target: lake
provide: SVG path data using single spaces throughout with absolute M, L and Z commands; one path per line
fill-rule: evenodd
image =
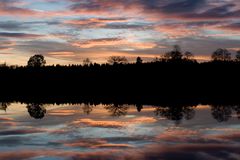
M 50 160 L 80 159 L 87 160 L 132 160 L 177 159 L 194 160 L 207 159 L 211 160 L 218 159 L 223 159 L 240 160 L 240 106 L 229 106 L 219 105 L 213 106 L 205 105 L 172 107 L 168 106 L 128 105 L 111 104 L 109 105 L 71 104 L 50 105 L 46 104 L 1 103 L 0 108 L 0 159 L 6 160 L 10 159 Z

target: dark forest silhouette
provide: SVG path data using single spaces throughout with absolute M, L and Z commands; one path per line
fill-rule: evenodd
M 117 102 L 123 103 L 156 104 L 163 101 L 183 101 L 190 100 L 201 103 L 208 102 L 215 102 L 224 103 L 228 102 L 238 103 L 240 100 L 240 95 L 236 93 L 240 90 L 240 79 L 239 75 L 240 63 L 240 52 L 237 52 L 236 58 L 232 59 L 229 51 L 225 49 L 218 49 L 212 55 L 212 61 L 201 63 L 197 62 L 191 52 L 182 52 L 179 46 L 174 46 L 173 50 L 167 53 L 151 62 L 143 62 L 141 57 L 138 56 L 135 63 L 129 63 L 126 57 L 113 56 L 108 58 L 108 63 L 104 64 L 93 63 L 90 59 L 84 59 L 84 65 L 75 65 L 63 66 L 59 65 L 49 66 L 45 66 L 46 62 L 42 55 L 37 55 L 30 57 L 27 66 L 16 67 L 4 65 L 0 66 L 0 84 L 1 90 L 0 95 L 0 101 L 28 101 L 31 103 L 49 101 L 62 103 L 63 99 L 68 99 L 70 102 L 75 101 L 86 101 L 114 103 Z

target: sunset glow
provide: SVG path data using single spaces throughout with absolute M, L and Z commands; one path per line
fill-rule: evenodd
M 6 63 L 12 65 L 25 65 L 28 58 L 35 54 L 43 54 L 46 58 L 48 64 L 81 64 L 82 60 L 89 57 L 93 62 L 102 63 L 106 62 L 107 57 L 113 55 L 124 55 L 131 60 L 139 56 L 148 61 L 163 54 L 171 49 L 173 45 L 177 44 L 181 46 L 184 51 L 190 51 L 194 53 L 199 61 L 204 61 L 209 60 L 211 53 L 218 48 L 228 48 L 233 54 L 240 46 L 240 8 L 240 2 L 236 0 L 224 0 L 220 1 L 214 0 L 134 0 L 110 0 L 106 1 L 100 0 L 9 0 L 0 2 L 0 63 Z

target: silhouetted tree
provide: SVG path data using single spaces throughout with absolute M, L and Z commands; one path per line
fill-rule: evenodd
M 214 119 L 215 119 L 219 122 L 221 122 L 228 121 L 231 117 L 232 113 L 232 109 L 231 106 L 227 106 L 217 105 L 215 106 L 211 106 L 212 115 Z
M 238 52 L 237 50 L 236 57 L 236 61 L 239 62 L 240 62 L 240 49 Z
M 173 50 L 164 54 L 163 59 L 168 60 L 177 61 L 182 60 L 183 56 L 183 54 L 182 54 L 180 46 L 176 45 L 173 47 Z
M 128 61 L 126 57 L 124 56 L 112 56 L 108 58 L 107 62 L 110 64 L 124 64 L 128 63 Z
M 46 64 L 46 60 L 45 60 L 43 55 L 35 55 L 31 57 L 30 58 L 28 62 L 28 67 L 41 67 L 45 65 Z
M 231 59 L 231 53 L 226 49 L 225 49 L 219 48 L 221 49 L 217 49 L 212 55 L 212 60 L 215 61 L 230 61 Z
M 0 65 L 1 69 L 3 67 L 7 67 L 7 63 L 5 62 L 1 64 Z
M 166 60 L 168 61 L 172 59 L 172 57 L 171 52 L 168 52 L 164 54 L 161 58 L 163 61 Z
M 109 105 L 108 105 L 104 108 L 106 109 L 110 112 L 112 116 L 117 116 L 115 117 L 123 116 L 127 114 L 127 111 L 129 107 L 128 105 L 113 104 Z
M 136 64 L 142 64 L 143 60 L 142 61 L 141 57 L 137 57 L 136 62 Z
M 45 116 L 46 110 L 41 104 L 28 104 L 27 107 L 28 111 L 30 116 L 36 119 L 41 119 Z
M 184 53 L 183 58 L 185 60 L 189 61 L 193 61 L 194 59 L 194 55 L 190 52 L 188 51 Z
M 88 58 L 87 58 L 83 60 L 83 64 L 84 66 L 88 66 L 92 64 L 92 61 Z
M 156 57 L 151 61 L 154 63 L 159 62 L 163 60 L 164 59 L 164 55 L 163 54 L 160 58 Z

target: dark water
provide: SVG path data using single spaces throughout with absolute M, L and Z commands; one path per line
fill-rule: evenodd
M 240 159 L 240 106 L 209 106 L 181 107 L 170 107 L 118 105 L 102 105 L 94 106 L 82 104 L 83 105 L 30 105 L 14 103 L 8 104 L 1 104 L 0 117 L 0 159 L 15 159 L 46 160 L 78 159 L 97 160 L 110 160 L 114 159 L 121 160 L 148 160 L 161 159 L 165 160 L 172 159 L 195 159 L 199 160 L 204 159 L 212 160 L 217 159 L 227 159 L 236 160 Z

